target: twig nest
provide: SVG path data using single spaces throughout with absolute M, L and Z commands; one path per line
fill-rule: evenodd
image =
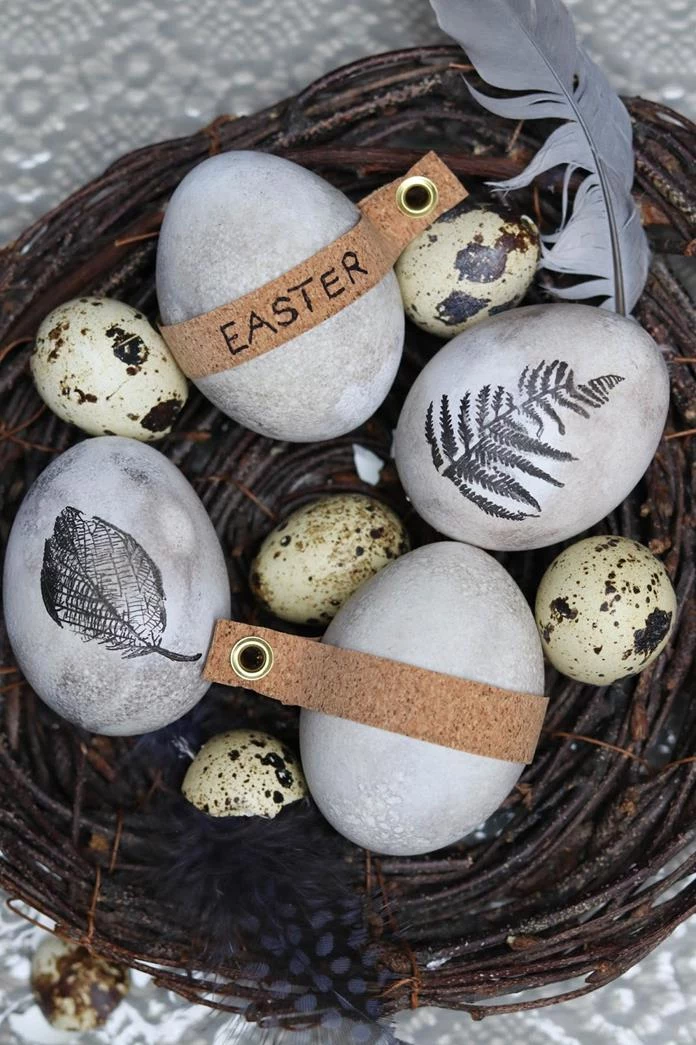
M 336 615 L 323 638 L 325 642 L 449 674 L 523 692 L 543 694 L 544 684 L 543 654 L 532 614 L 516 583 L 494 559 L 480 549 L 451 541 L 424 546 L 398 559 L 364 584 Z M 301 756 L 310 792 L 324 815 L 343 836 L 377 853 L 411 855 L 429 852 L 456 842 L 485 819 L 499 806 L 519 778 L 523 765 L 440 746 L 329 715 L 303 709 L 300 722 Z
M 599 522 L 627 496 L 648 468 L 661 437 L 669 404 L 669 381 L 665 364 L 656 342 L 634 321 L 585 304 L 549 304 L 519 308 L 490 319 L 453 339 L 425 366 L 410 390 L 398 422 L 394 453 L 400 478 L 417 512 L 441 534 L 487 548 L 516 550 L 538 548 L 567 539 Z
M 157 450 L 138 442 L 114 436 L 82 441 L 55 459 L 30 488 L 17 514 L 7 546 L 4 579 L 4 613 L 7 632 L 19 667 L 36 693 L 65 719 L 99 734 L 132 735 L 159 729 L 182 716 L 198 702 L 209 686 L 200 672 L 216 619 L 229 616 L 230 598 L 227 570 L 219 541 L 204 507 L 179 470 Z
M 475 323 L 514 306 L 523 298 L 534 277 L 539 257 L 539 235 L 534 223 L 528 218 L 516 218 L 489 205 L 479 205 L 466 199 L 437 220 L 406 247 L 395 267 L 407 316 L 421 329 L 448 340 Z
M 126 967 L 93 954 L 84 946 L 51 936 L 41 943 L 34 956 L 31 969 L 31 985 L 38 1004 L 45 1017 L 54 1028 L 64 1031 L 89 1031 L 103 1026 L 110 1015 L 128 993 L 130 982 L 129 972 Z
M 212 157 L 187 174 L 170 200 L 160 234 L 157 261 L 157 292 L 163 322 L 174 324 L 211 311 L 265 285 L 327 246 L 355 225 L 361 212 L 338 190 L 308 170 L 275 155 L 240 150 Z M 378 284 L 337 314 L 270 351 L 220 372 L 196 379 L 197 387 L 221 410 L 251 430 L 274 438 L 300 442 L 328 439 L 349 432 L 372 415 L 384 399 L 396 375 L 403 347 L 404 315 L 396 277 L 391 269 Z M 262 321 L 283 328 L 292 323 L 292 316 L 313 310 L 317 295 L 338 295 L 351 273 L 337 271 L 308 286 L 287 288 L 286 299 L 277 303 L 277 313 L 251 318 L 246 330 L 238 331 L 239 344 L 253 344 L 255 324 Z
M 250 581 L 253 592 L 271 613 L 284 620 L 311 625 L 325 624 L 333 618 L 340 607 L 361 584 L 390 562 L 409 549 L 408 534 L 396 514 L 375 498 L 357 494 L 337 494 L 314 502 L 295 511 L 272 531 L 264 541 L 252 566 Z
M 188 769 L 182 787 L 182 792 L 188 801 L 207 814 L 218 817 L 237 816 L 257 816 L 273 818 L 286 806 L 307 796 L 307 788 L 299 762 L 287 746 L 276 738 L 259 731 L 241 729 L 222 733 L 212 738 L 201 748 Z
M 65 303 L 51 312 L 40 325 L 31 359 L 31 370 L 38 392 L 49 408 L 63 420 L 92 435 L 121 435 L 145 441 L 159 440 L 170 431 L 188 396 L 188 384 L 163 339 L 141 312 L 120 301 L 101 297 L 83 297 Z
M 677 604 L 674 590 L 663 564 L 644 546 L 632 540 L 617 536 L 589 537 L 568 547 L 554 560 L 543 576 L 536 598 L 535 613 L 546 656 L 561 673 L 582 682 L 603 686 L 623 677 L 639 673 L 656 659 L 669 641 L 676 619 Z

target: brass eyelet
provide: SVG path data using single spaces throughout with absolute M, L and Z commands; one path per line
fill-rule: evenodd
M 416 175 L 404 179 L 398 186 L 396 190 L 396 204 L 403 213 L 412 217 L 424 217 L 433 211 L 437 204 L 439 195 L 437 185 L 430 179 L 424 176 Z
M 248 636 L 237 641 L 230 652 L 230 663 L 233 670 L 239 678 L 249 681 L 257 681 L 267 676 L 273 667 L 274 655 L 272 647 L 265 639 L 257 636 Z

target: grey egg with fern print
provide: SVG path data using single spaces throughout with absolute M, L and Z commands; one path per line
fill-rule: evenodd
M 212 524 L 197 494 L 174 464 L 158 451 L 132 439 L 106 436 L 83 441 L 56 458 L 32 485 L 19 509 L 8 542 L 4 571 L 4 614 L 8 636 L 20 671 L 39 697 L 62 717 L 92 732 L 110 735 L 135 735 L 160 729 L 187 713 L 202 697 L 210 684 L 201 675 L 215 620 L 230 615 L 230 590 L 224 556 Z
M 575 303 L 526 306 L 487 320 L 452 340 L 427 364 L 412 386 L 399 418 L 395 440 L 395 459 L 401 481 L 417 512 L 438 531 L 452 538 L 495 550 L 521 550 L 542 547 L 570 538 L 600 521 L 627 496 L 648 468 L 662 435 L 669 402 L 668 373 L 658 345 L 638 323 L 600 308 Z

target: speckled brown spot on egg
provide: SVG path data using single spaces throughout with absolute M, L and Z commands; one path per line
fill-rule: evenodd
M 139 334 L 126 330 L 115 324 L 107 329 L 107 338 L 111 338 L 114 343 L 113 352 L 117 359 L 126 365 L 140 367 L 146 360 L 150 352 Z
M 140 421 L 141 426 L 151 432 L 163 432 L 170 428 L 174 422 L 183 405 L 183 401 L 177 398 L 171 398 L 152 407 L 144 417 Z
M 500 246 L 500 237 L 493 248 L 474 241 L 457 252 L 454 264 L 455 269 L 459 272 L 460 278 L 479 283 L 486 283 L 491 282 L 501 277 L 505 269 L 507 257 L 505 249 Z
M 670 629 L 673 613 L 658 609 L 654 609 L 646 618 L 644 627 L 635 631 L 633 648 L 635 652 L 647 658 L 662 642 Z
M 458 290 L 453 290 L 443 299 L 436 304 L 435 313 L 438 320 L 448 326 L 459 326 L 479 313 L 490 303 L 490 299 L 477 297 Z
M 550 609 L 553 616 L 558 622 L 563 619 L 570 620 L 575 620 L 578 615 L 578 610 L 570 607 L 568 600 L 564 597 L 556 597 L 550 604 Z

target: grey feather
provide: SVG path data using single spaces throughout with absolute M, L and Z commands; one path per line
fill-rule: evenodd
M 649 249 L 631 193 L 634 170 L 631 121 L 628 112 L 602 72 L 577 43 L 571 15 L 559 0 L 430 0 L 442 29 L 460 43 L 483 80 L 497 89 L 520 92 L 513 97 L 491 97 L 469 85 L 472 95 L 485 109 L 504 117 L 519 120 L 550 118 L 564 121 L 549 136 L 526 168 L 519 176 L 494 185 L 501 192 L 524 188 L 538 175 L 556 166 L 566 166 L 563 190 L 563 224 L 555 233 L 542 236 L 541 268 L 588 278 L 569 287 L 552 287 L 555 296 L 576 300 L 596 296 L 604 298 L 603 305 L 624 314 L 630 312 L 640 296 L 647 277 Z M 587 172 L 570 205 L 569 198 L 570 175 L 579 170 Z

